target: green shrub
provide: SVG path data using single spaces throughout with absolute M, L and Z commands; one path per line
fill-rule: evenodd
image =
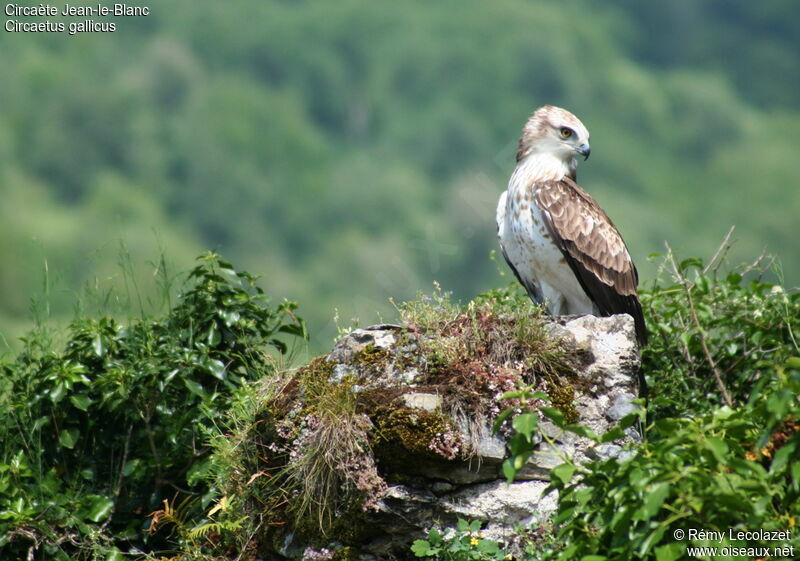
M 795 554 L 775 555 L 790 559 L 800 552 L 800 533 L 793 530 L 800 515 L 800 404 L 800 359 L 794 358 L 785 368 L 779 367 L 771 379 L 762 383 L 745 406 L 734 410 L 726 406 L 692 418 L 672 418 L 657 420 L 648 431 L 646 441 L 624 460 L 610 459 L 579 466 L 568 463 L 555 468 L 550 489 L 559 491 L 558 509 L 555 518 L 562 547 L 557 551 L 549 551 L 543 558 L 567 561 L 576 559 L 609 560 L 651 559 L 668 561 L 693 557 L 686 548 L 698 546 L 794 547 Z M 789 531 L 789 538 L 775 541 L 730 539 L 730 531 Z M 690 530 L 722 531 L 726 536 L 719 540 L 691 536 Z
M 210 252 L 189 275 L 187 288 L 173 307 L 160 319 L 140 318 L 125 325 L 112 318 L 78 319 L 70 325 L 65 349 L 57 352 L 41 333 L 31 333 L 17 359 L 0 364 L 5 385 L 0 423 L 3 439 L 0 467 L 0 553 L 5 558 L 76 559 L 119 558 L 119 550 L 146 549 L 161 545 L 161 539 L 144 536 L 147 515 L 167 499 L 184 494 L 199 497 L 204 508 L 214 496 L 205 479 L 210 456 L 206 441 L 230 406 L 231 400 L 244 383 L 274 371 L 275 359 L 267 352 L 287 353 L 285 338 L 306 337 L 304 324 L 294 313 L 297 304 L 286 301 L 273 308 L 250 274 L 238 271 Z
M 726 245 L 708 265 L 695 258 L 680 260 L 670 251 L 661 268 L 666 273 L 640 291 L 651 342 L 642 352 L 643 369 L 650 389 L 652 418 L 698 414 L 710 411 L 723 404 L 740 405 L 746 402 L 757 382 L 772 375 L 775 366 L 783 364 L 790 356 L 800 355 L 797 338 L 800 333 L 800 292 L 766 281 L 767 268 L 759 263 L 727 270 L 721 267 Z M 728 404 L 717 380 L 717 375 L 730 398 Z

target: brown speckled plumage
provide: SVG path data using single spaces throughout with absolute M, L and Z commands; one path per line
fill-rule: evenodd
M 544 106 L 535 112 L 524 127 L 517 157 L 517 165 L 506 192 L 501 197 L 497 211 L 498 235 L 504 256 L 517 277 L 535 301 L 545 302 L 550 313 L 591 313 L 605 316 L 620 313 L 626 313 L 634 317 L 639 344 L 646 344 L 647 334 L 641 307 L 637 294 L 638 275 L 624 241 L 613 223 L 592 197 L 575 182 L 576 153 L 588 155 L 589 132 L 576 117 L 567 111 L 553 106 Z

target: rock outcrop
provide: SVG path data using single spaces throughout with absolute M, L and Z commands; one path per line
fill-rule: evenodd
M 488 536 L 507 539 L 516 525 L 543 522 L 555 508 L 555 493 L 542 497 L 551 468 L 563 462 L 564 455 L 579 461 L 618 454 L 622 448 L 613 444 L 595 446 L 591 441 L 563 431 L 542 417 L 539 428 L 546 436 L 514 482 L 508 485 L 501 471 L 507 452 L 503 430 L 494 435 L 491 426 L 498 412 L 514 403 L 497 403 L 500 394 L 529 384 L 544 391 L 565 416 L 602 434 L 633 410 L 640 364 L 632 319 L 626 315 L 603 318 L 580 316 L 542 320 L 539 331 L 544 359 L 530 362 L 515 344 L 504 345 L 520 328 L 501 316 L 477 316 L 471 318 L 469 337 L 481 339 L 463 344 L 467 324 L 446 327 L 446 333 L 420 333 L 401 326 L 381 325 L 356 330 L 341 339 L 329 354 L 294 373 L 268 392 L 258 444 L 271 451 L 284 476 L 275 486 L 285 490 L 287 523 L 276 527 L 272 539 L 258 547 L 263 558 L 301 558 L 307 548 L 347 549 L 349 559 L 410 559 L 409 545 L 435 523 L 453 523 L 459 518 L 485 521 Z M 267 462 L 260 472 L 278 469 Z M 628 438 L 638 438 L 629 428 Z

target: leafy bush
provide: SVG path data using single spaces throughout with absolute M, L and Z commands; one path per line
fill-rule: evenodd
M 113 318 L 79 319 L 70 324 L 65 350 L 56 352 L 42 331 L 31 333 L 17 359 L 0 364 L 5 385 L 0 423 L 3 456 L 0 465 L 0 553 L 7 558 L 75 559 L 120 558 L 121 549 L 154 547 L 160 540 L 142 537 L 147 514 L 176 494 L 192 494 L 206 507 L 213 495 L 204 478 L 209 465 L 209 449 L 205 443 L 242 385 L 274 370 L 275 360 L 267 351 L 288 352 L 284 338 L 306 337 L 304 322 L 293 313 L 297 305 L 288 301 L 271 308 L 253 276 L 240 271 L 210 252 L 189 275 L 187 289 L 162 319 L 141 318 L 124 325 Z
M 610 560 L 650 559 L 669 561 L 691 557 L 686 548 L 696 546 L 791 547 L 800 552 L 800 535 L 792 530 L 800 516 L 800 410 L 800 359 L 794 358 L 755 391 L 747 405 L 735 410 L 726 406 L 693 418 L 671 418 L 658 420 L 647 433 L 647 440 L 626 459 L 610 459 L 579 466 L 568 463 L 555 468 L 550 489 L 559 491 L 559 502 L 555 522 L 559 525 L 558 536 L 563 546 L 544 555 L 544 559 L 571 560 L 575 559 Z M 789 531 L 789 539 L 780 541 L 730 539 L 729 531 Z M 702 539 L 689 533 L 691 529 L 721 531 L 726 535 L 723 539 Z
M 650 334 L 650 344 L 642 352 L 642 360 L 652 399 L 650 410 L 654 418 L 706 413 L 723 404 L 734 405 L 746 402 L 757 382 L 765 377 L 771 377 L 775 366 L 800 353 L 797 337 L 800 332 L 800 292 L 785 289 L 764 279 L 768 269 L 759 262 L 727 271 L 721 265 L 728 246 L 724 244 L 708 265 L 695 258 L 680 260 L 670 251 L 661 268 L 668 273 L 640 292 Z

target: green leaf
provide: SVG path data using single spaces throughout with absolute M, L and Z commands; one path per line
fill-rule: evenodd
M 217 328 L 215 323 L 212 323 L 208 331 L 206 338 L 206 342 L 209 347 L 214 348 L 219 344 L 221 340 L 221 336 L 219 331 Z
M 593 430 L 588 427 L 584 425 L 576 424 L 567 425 L 562 428 L 578 435 L 592 440 L 595 442 L 599 442 L 600 438 Z
M 688 258 L 681 261 L 678 268 L 682 271 L 685 271 L 690 268 L 695 268 L 702 269 L 703 263 L 701 259 L 697 258 Z
M 93 496 L 87 512 L 87 518 L 96 523 L 101 521 L 108 517 L 112 510 L 115 502 L 110 498 L 101 496 Z
M 792 487 L 795 492 L 800 492 L 800 462 L 792 464 L 791 468 L 792 480 Z
M 538 416 L 534 413 L 522 413 L 514 418 L 512 422 L 512 427 L 518 432 L 525 435 L 529 441 L 530 441 L 533 434 L 536 430 L 538 426 Z
M 270 344 L 276 348 L 281 354 L 285 354 L 288 350 L 288 348 L 286 344 L 278 339 L 273 338 L 269 340 L 269 344 Z
M 167 373 L 167 374 L 164 378 L 161 388 L 163 391 L 163 388 L 167 386 L 175 377 L 180 371 L 180 370 L 176 368 Z
M 609 558 L 608 557 L 601 555 L 597 555 L 591 554 L 593 555 L 587 555 L 580 558 L 580 561 L 605 561 Z
M 558 409 L 553 407 L 547 406 L 543 406 L 538 409 L 556 425 L 562 429 L 564 425 L 564 414 Z
M 187 388 L 191 392 L 199 397 L 204 399 L 206 397 L 206 393 L 202 385 L 188 378 L 184 378 L 184 383 Z
M 504 400 L 516 398 L 519 398 L 523 396 L 526 390 L 515 390 L 506 392 L 497 399 Z
M 515 433 L 508 442 L 508 446 L 512 457 L 529 453 L 532 451 L 532 445 L 527 435 L 520 433 Z
M 736 413 L 734 410 L 726 405 L 720 408 L 715 410 L 713 414 L 715 420 L 724 420 L 729 418 Z
M 778 393 L 773 393 L 767 400 L 767 410 L 777 418 L 781 418 L 785 416 L 789 403 L 785 396 Z
M 800 357 L 791 357 L 785 361 L 785 368 L 790 369 L 800 369 Z
M 214 464 L 213 458 L 210 457 L 203 460 L 196 461 L 189 469 L 186 474 L 186 480 L 190 485 L 194 485 L 206 479 Z
M 566 508 L 562 506 L 558 509 L 558 514 L 553 521 L 556 525 L 561 524 L 566 521 L 573 517 L 577 509 L 578 508 L 574 506 Z
M 69 449 L 73 449 L 78 439 L 79 435 L 79 431 L 76 429 L 63 429 L 59 434 L 59 442 L 62 447 Z
M 477 550 L 483 553 L 487 554 L 492 555 L 498 552 L 500 548 L 497 542 L 493 540 L 485 539 L 480 539 L 476 547 Z
M 641 410 L 637 410 L 627 415 L 621 419 L 619 423 L 619 427 L 624 430 L 630 427 L 640 420 L 642 414 Z
M 70 400 L 75 407 L 83 411 L 87 411 L 89 407 L 93 402 L 93 400 L 85 394 L 79 394 L 75 395 L 71 395 Z
M 106 556 L 104 561 L 123 561 L 124 557 L 121 551 L 115 547 L 113 547 Z
M 436 545 L 437 546 L 441 545 L 443 541 L 441 533 L 435 528 L 431 528 L 428 535 L 428 539 L 432 545 Z
M 716 437 L 708 437 L 706 440 L 706 446 L 712 453 L 717 461 L 721 463 L 726 463 L 729 448 L 726 442 Z
M 142 464 L 141 460 L 137 458 L 138 459 L 133 459 L 126 462 L 123 468 L 123 476 L 128 477 L 134 473 Z
M 234 310 L 222 310 L 218 312 L 218 313 L 227 327 L 231 327 L 240 319 L 240 315 L 238 311 Z M 286 325 L 282 327 L 287 327 Z
M 766 470 L 759 463 L 747 460 L 743 458 L 729 457 L 725 467 L 742 476 L 749 479 L 764 479 L 766 476 Z
M 297 324 L 285 324 L 281 326 L 277 331 L 281 333 L 285 333 L 299 337 L 304 339 L 308 339 L 308 332 L 304 322 Z
M 646 497 L 642 506 L 643 519 L 648 520 L 656 517 L 671 489 L 671 486 L 669 482 L 661 482 L 652 487 Z
M 742 275 L 738 273 L 734 272 L 732 272 L 727 275 L 726 280 L 728 284 L 733 285 L 735 286 L 740 284 L 742 279 Z
M 211 375 L 220 380 L 224 380 L 226 371 L 225 366 L 220 360 L 214 359 L 209 359 L 206 363 L 206 367 Z
M 770 473 L 775 474 L 780 473 L 794 453 L 797 447 L 797 441 L 789 441 L 775 453 L 770 468 Z
M 640 556 L 645 557 L 654 546 L 660 541 L 668 527 L 667 523 L 661 523 L 655 530 L 651 532 L 641 544 L 639 548 L 639 552 Z
M 569 463 L 563 463 L 551 469 L 550 473 L 551 479 L 557 479 L 561 481 L 565 485 L 569 482 L 572 477 L 577 469 L 576 465 Z
M 600 439 L 600 443 L 604 443 L 611 442 L 623 438 L 625 434 L 622 428 L 618 427 L 614 427 L 602 435 Z
M 513 464 L 515 471 L 519 471 L 524 466 L 531 454 L 530 452 L 525 452 L 516 455 L 511 458 L 513 460 Z
M 50 422 L 50 417 L 46 416 L 42 416 L 37 419 L 33 424 L 32 429 L 35 431 L 37 431 Z
M 411 551 L 414 553 L 416 557 L 424 557 L 431 556 L 432 554 L 429 542 L 425 540 L 418 540 L 420 539 L 414 541 L 411 547 Z
M 59 382 L 50 390 L 49 395 L 50 399 L 52 403 L 59 403 L 66 393 L 66 388 L 65 383 Z
M 497 433 L 505 420 L 511 415 L 515 412 L 513 408 L 508 408 L 499 414 L 495 420 L 493 424 L 493 432 Z
M 502 465 L 502 469 L 503 473 L 506 478 L 507 482 L 509 483 L 513 482 L 514 479 L 518 470 L 514 466 L 514 462 L 510 459 L 506 459 Z
M 92 343 L 92 348 L 95 355 L 99 357 L 102 357 L 105 351 L 105 346 L 101 335 L 99 333 L 94 336 Z
M 654 548 L 654 550 L 656 561 L 676 561 L 683 558 L 686 547 L 686 544 L 682 542 L 675 542 Z

